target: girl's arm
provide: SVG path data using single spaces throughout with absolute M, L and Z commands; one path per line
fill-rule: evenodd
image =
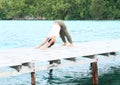
M 37 49 L 41 47 L 47 43 L 48 39 L 47 37 L 40 45 L 35 48 Z

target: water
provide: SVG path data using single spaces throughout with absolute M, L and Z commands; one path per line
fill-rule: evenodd
M 19 47 L 34 47 L 39 44 L 40 44 L 40 42 L 44 40 L 51 28 L 54 21 L 0 21 L 0 49 L 7 49 Z M 79 42 L 98 41 L 115 39 L 120 39 L 120 22 L 119 20 L 117 21 L 65 21 L 65 22 L 72 37 L 74 42 Z M 48 71 L 41 71 L 36 73 L 36 79 L 37 85 L 91 85 L 91 76 L 90 65 L 86 64 L 83 64 L 83 65 L 67 67 L 59 69 L 55 69 L 53 73 L 53 78 L 49 78 Z M 118 57 L 116 57 L 108 61 L 102 61 L 98 62 L 99 70 L 98 69 L 99 75 L 99 85 L 120 85 L 120 63 L 119 54 Z M 30 74 L 24 74 L 22 75 L 14 76 L 6 78 L 0 78 L 0 85 L 31 85 L 31 78 Z M 60 38 L 58 38 L 57 41 L 57 43 L 62 43 Z

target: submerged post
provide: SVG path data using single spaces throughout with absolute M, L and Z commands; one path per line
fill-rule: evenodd
M 94 85 L 98 85 L 98 71 L 97 62 L 93 62 L 91 63 L 92 75 L 92 84 Z

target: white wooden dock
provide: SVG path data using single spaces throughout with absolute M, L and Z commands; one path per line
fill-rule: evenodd
M 35 49 L 31 47 L 32 48 L 16 48 L 10 49 L 0 50 L 0 69 L 7 67 L 17 69 L 15 70 L 14 70 L 6 72 L 0 72 L 0 77 L 14 76 L 15 75 L 26 73 L 31 73 L 32 77 L 32 85 L 35 85 L 35 72 L 37 71 L 44 70 L 48 70 L 65 66 L 76 65 L 76 64 L 78 65 L 82 63 L 87 63 L 92 65 L 92 72 L 93 72 L 92 76 L 92 80 L 93 84 L 97 84 L 98 82 L 97 64 L 97 61 L 99 61 L 98 57 L 97 59 L 97 55 L 105 55 L 109 56 L 110 55 L 114 55 L 115 57 L 116 52 L 119 52 L 120 50 L 120 40 L 112 40 L 108 41 L 96 41 L 90 42 L 76 43 L 75 42 L 73 47 L 66 47 L 62 46 L 62 47 L 58 45 L 54 45 L 54 46 L 46 50 Z M 57 59 L 61 60 L 61 62 L 61 64 L 54 63 L 45 65 L 35 66 L 36 62 L 46 62 L 55 60 L 59 60 Z M 64 62 L 62 62 L 62 60 L 66 59 L 67 58 L 74 58 L 72 57 L 76 58 L 76 61 Z

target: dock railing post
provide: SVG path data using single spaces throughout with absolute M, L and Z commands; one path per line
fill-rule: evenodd
M 92 84 L 94 85 L 98 85 L 98 71 L 97 62 L 93 62 L 91 63 L 92 75 Z

